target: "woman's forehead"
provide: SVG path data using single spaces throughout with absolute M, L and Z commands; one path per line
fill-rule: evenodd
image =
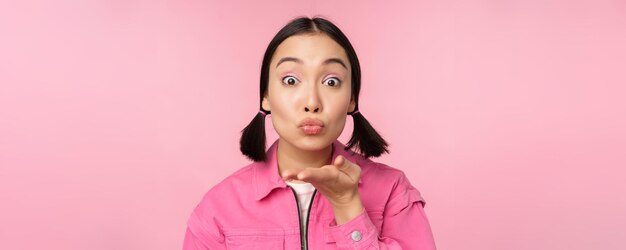
M 277 48 L 272 59 L 272 66 L 276 67 L 279 63 L 283 64 L 285 58 L 293 58 L 298 60 L 287 60 L 313 66 L 320 66 L 324 64 L 329 64 L 329 59 L 335 58 L 344 62 L 345 66 L 349 69 L 349 62 L 345 50 L 340 45 L 327 35 L 323 33 L 316 33 L 314 34 L 302 34 L 292 36 L 284 40 Z

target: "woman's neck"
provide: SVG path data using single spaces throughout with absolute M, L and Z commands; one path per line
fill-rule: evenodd
M 322 150 L 314 151 L 303 150 L 296 147 L 285 140 L 279 139 L 277 151 L 277 161 L 280 174 L 287 169 L 302 168 L 318 168 L 328 164 L 330 164 L 332 155 L 332 144 Z

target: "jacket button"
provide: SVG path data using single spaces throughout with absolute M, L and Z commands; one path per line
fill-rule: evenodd
M 353 241 L 360 241 L 362 238 L 362 233 L 357 230 L 356 230 L 352 232 L 351 237 Z

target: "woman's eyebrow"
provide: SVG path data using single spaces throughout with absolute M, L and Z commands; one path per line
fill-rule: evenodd
M 324 65 L 332 63 L 337 63 L 341 65 L 346 69 L 347 69 L 347 67 L 343 60 L 342 60 L 339 58 L 331 58 L 327 59 L 321 64 Z M 276 68 L 283 62 L 288 61 L 297 62 L 295 63 L 303 64 L 303 62 L 301 59 L 293 57 L 284 57 L 279 60 L 276 66 Z

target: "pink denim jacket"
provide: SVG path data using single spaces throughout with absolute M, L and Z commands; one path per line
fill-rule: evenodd
M 344 150 L 345 145 L 336 140 L 332 146 L 333 150 L 332 161 L 338 155 L 342 155 L 362 168 L 358 186 L 361 199 L 365 209 L 363 213 L 341 225 L 336 224 L 332 208 L 328 200 L 320 193 L 316 191 L 309 209 L 308 223 L 305 223 L 308 237 L 301 239 L 299 210 L 294 193 L 279 175 L 276 154 L 279 141 L 277 139 L 267 150 L 267 162 L 254 162 L 237 171 L 209 190 L 190 215 L 183 245 L 183 250 L 216 249 L 261 249 L 265 250 L 282 249 L 408 249 L 430 250 L 436 249 L 430 226 L 423 208 L 425 203 L 418 190 L 412 186 L 402 171 L 367 159 L 351 150 Z

